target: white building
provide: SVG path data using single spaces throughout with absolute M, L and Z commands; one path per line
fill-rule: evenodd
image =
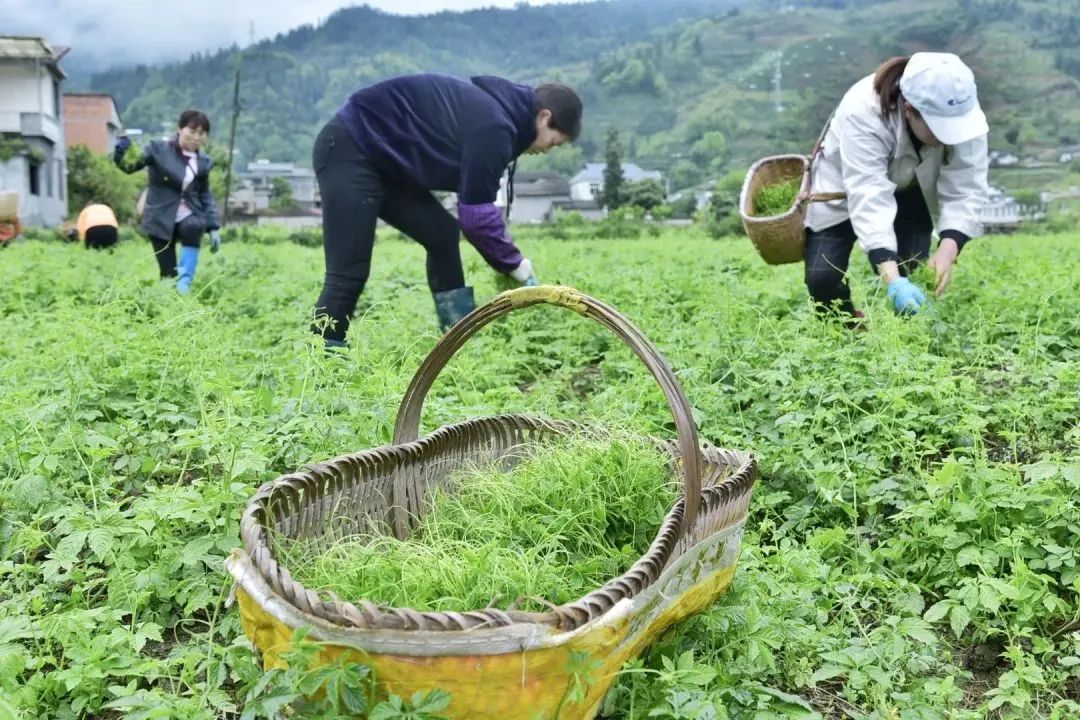
M 24 226 L 57 226 L 63 222 L 67 214 L 66 147 L 65 142 L 61 85 L 66 76 L 59 64 L 68 48 L 55 48 L 39 37 L 0 36 L 0 190 L 13 190 L 19 193 L 19 217 Z
M 525 223 L 541 223 L 550 220 L 555 202 L 570 200 L 570 187 L 566 179 L 557 173 L 548 171 L 520 171 L 515 174 L 514 189 L 514 199 L 509 218 L 510 222 Z M 495 203 L 499 208 L 506 208 L 506 174 L 501 180 Z
M 989 152 L 988 158 L 991 166 L 996 167 L 1007 167 L 1016 165 L 1021 161 L 1017 154 L 1011 152 L 994 150 Z
M 576 201 L 596 201 L 602 193 L 604 186 L 604 175 L 605 163 L 587 163 L 584 169 L 572 178 L 570 182 L 570 194 L 572 199 Z M 658 171 L 646 171 L 634 163 L 623 163 L 621 167 L 624 180 L 628 182 L 651 179 L 663 183 L 663 175 Z
M 1037 205 L 1022 205 L 1002 188 L 995 186 L 990 186 L 985 204 L 980 208 L 979 218 L 988 232 L 996 232 L 1016 230 L 1024 221 L 1044 219 L 1046 211 L 1046 204 L 1049 200 L 1044 192 Z
M 312 210 L 321 207 L 321 199 L 314 170 L 300 167 L 290 162 L 272 162 L 262 158 L 253 163 L 249 163 L 245 171 L 237 173 L 238 187 L 233 190 L 230 199 L 230 206 L 248 213 L 252 213 L 269 208 L 274 178 L 283 178 L 292 189 L 293 199 L 296 205 L 305 210 Z

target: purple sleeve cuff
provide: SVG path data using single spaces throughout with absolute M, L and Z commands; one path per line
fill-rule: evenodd
M 463 232 L 467 239 L 471 243 L 490 266 L 499 272 L 506 274 L 517 268 L 525 258 L 510 238 L 502 213 L 493 203 L 471 205 L 458 203 L 458 219 Z

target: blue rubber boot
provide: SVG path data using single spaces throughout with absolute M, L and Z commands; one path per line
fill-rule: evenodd
M 190 292 L 190 288 L 194 278 L 200 251 L 198 247 L 181 246 L 178 264 L 177 265 L 178 273 L 177 286 L 177 291 L 183 294 Z
M 469 287 L 464 287 L 456 289 L 433 293 L 440 329 L 444 333 L 454 326 L 460 320 L 475 309 L 475 304 L 473 288 Z

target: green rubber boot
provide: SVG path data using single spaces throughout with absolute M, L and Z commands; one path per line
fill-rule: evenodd
M 433 293 L 436 310 L 441 331 L 445 333 L 464 317 L 475 309 L 475 304 L 473 288 L 467 286 L 456 289 Z

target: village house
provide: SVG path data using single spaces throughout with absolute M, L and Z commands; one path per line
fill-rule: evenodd
M 570 191 L 571 199 L 577 201 L 599 201 L 604 189 L 604 175 L 605 163 L 586 163 L 586 167 L 570 180 Z M 663 175 L 658 171 L 645 170 L 634 163 L 622 163 L 622 176 L 626 182 L 634 182 L 642 180 L 655 180 L 663 184 Z
M 40 37 L 0 36 L 0 190 L 17 191 L 19 198 L 19 216 L 23 226 L 57 226 L 63 222 L 67 214 L 66 150 L 61 86 L 66 76 L 59 63 L 69 49 L 52 46 Z
M 260 159 L 253 163 L 249 163 L 246 170 L 237 173 L 238 186 L 232 192 L 230 198 L 230 209 L 245 214 L 252 215 L 270 209 L 274 180 L 280 178 L 287 182 L 291 190 L 294 203 L 300 210 L 311 211 L 321 208 L 321 199 L 314 171 L 289 162 L 274 162 L 264 159 Z
M 605 163 L 587 163 L 585 167 L 569 181 L 556 172 L 548 171 L 522 171 L 515 174 L 514 187 L 514 200 L 509 216 L 511 223 L 542 223 L 554 221 L 559 213 L 576 212 L 591 220 L 599 220 L 606 216 L 601 200 L 604 185 L 603 176 Z M 623 176 L 627 182 L 652 179 L 663 184 L 663 175 L 658 171 L 648 171 L 633 163 L 622 163 Z M 502 208 L 506 207 L 505 175 L 500 184 L 496 205 Z
M 570 199 L 570 187 L 568 181 L 558 173 L 549 171 L 522 171 L 515 174 L 514 183 L 514 198 L 509 218 L 511 222 L 522 223 L 541 223 L 550 220 L 554 203 Z M 496 206 L 506 207 L 505 175 L 501 182 L 496 201 Z
M 551 209 L 544 221 L 549 222 L 556 220 L 559 214 L 578 213 L 587 220 L 601 220 L 607 217 L 607 210 L 596 200 L 575 200 L 571 198 L 555 200 L 552 204 Z
M 119 114 L 114 100 L 109 94 L 95 93 L 63 93 L 63 107 L 66 147 L 70 148 L 81 145 L 98 154 L 111 154 L 123 129 Z

